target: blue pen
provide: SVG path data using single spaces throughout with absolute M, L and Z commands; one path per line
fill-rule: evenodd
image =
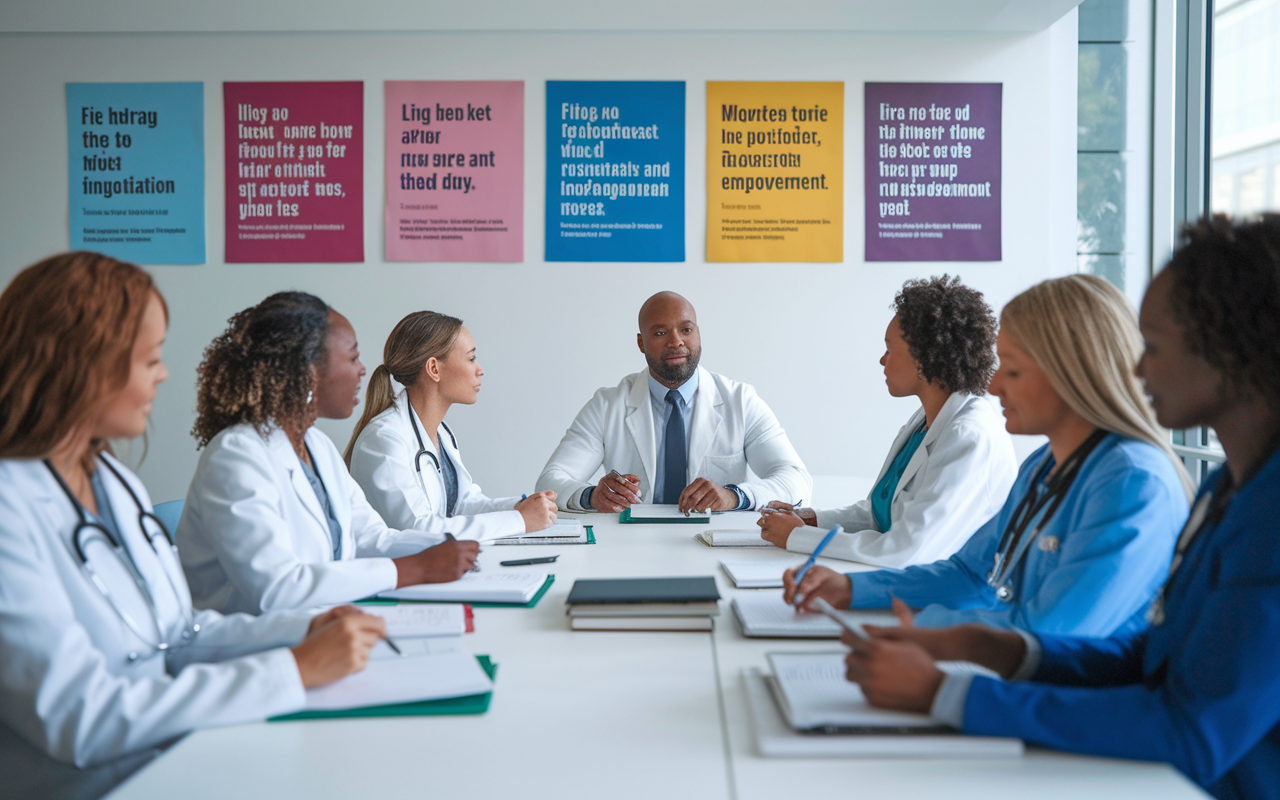
M 527 499 L 527 494 L 523 494 L 522 492 L 521 501 Z
M 795 580 L 797 587 L 807 572 L 815 563 L 816 559 L 838 532 L 842 530 L 841 526 L 837 525 L 830 530 L 815 549 L 796 575 Z M 797 592 L 793 600 L 794 604 L 798 606 L 804 600 L 804 595 Z

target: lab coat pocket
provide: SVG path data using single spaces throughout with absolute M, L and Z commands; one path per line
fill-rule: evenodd
M 745 460 L 742 454 L 730 454 L 726 455 L 709 455 L 704 457 L 701 466 L 700 473 L 694 477 L 703 477 L 722 485 L 739 482 L 745 479 Z

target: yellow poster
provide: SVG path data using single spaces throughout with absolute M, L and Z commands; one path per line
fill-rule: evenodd
M 707 82 L 707 261 L 712 262 L 838 262 L 843 260 L 843 156 L 844 82 Z

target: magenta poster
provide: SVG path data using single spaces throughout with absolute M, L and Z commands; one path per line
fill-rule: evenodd
M 516 262 L 523 261 L 524 85 L 522 81 L 386 81 L 385 86 L 386 257 L 387 261 Z
M 228 82 L 224 84 L 226 219 L 226 262 L 252 263 L 275 262 L 360 262 L 364 261 L 363 229 L 363 82 Z
M 1001 125 L 1002 83 L 869 83 L 865 83 L 865 261 L 1001 261 Z

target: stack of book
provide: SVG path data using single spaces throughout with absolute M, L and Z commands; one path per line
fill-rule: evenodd
M 695 577 L 614 579 L 580 579 L 575 582 L 567 600 L 571 629 L 578 630 L 710 631 L 713 627 L 713 619 L 719 612 L 719 593 L 713 576 Z

